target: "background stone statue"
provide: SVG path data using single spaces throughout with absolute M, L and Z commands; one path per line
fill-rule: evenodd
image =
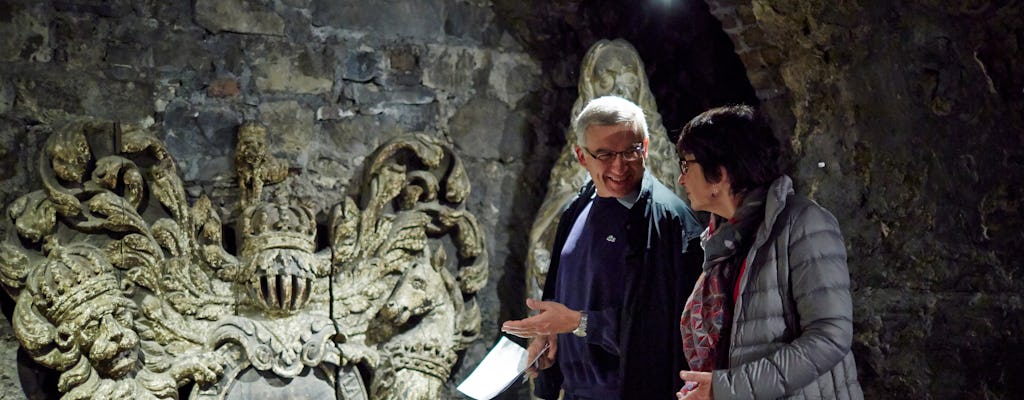
M 633 46 L 623 39 L 597 41 L 583 57 L 578 88 L 579 95 L 572 109 L 569 126 L 586 104 L 592 99 L 607 95 L 615 95 L 631 100 L 643 109 L 648 125 L 650 137 L 646 167 L 665 185 L 681 193 L 676 181 L 679 173 L 675 156 L 674 145 L 669 141 L 648 82 L 643 63 Z M 580 188 L 589 178 L 585 170 L 577 164 L 573 149 L 576 144 L 576 133 L 570 130 L 565 133 L 567 142 L 552 169 L 547 192 L 530 231 L 527 264 L 527 297 L 540 298 L 551 257 L 558 256 L 550 254 L 559 217 Z

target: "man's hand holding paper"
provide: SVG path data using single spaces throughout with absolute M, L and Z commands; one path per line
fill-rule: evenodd
M 557 335 L 542 335 L 536 337 L 530 344 L 528 348 L 528 354 L 527 359 L 531 360 L 530 364 L 526 367 L 525 374 L 532 378 L 536 378 L 540 370 L 546 369 L 552 366 L 554 361 L 557 350 Z

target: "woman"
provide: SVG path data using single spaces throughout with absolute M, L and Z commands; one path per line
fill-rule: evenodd
M 749 106 L 732 106 L 708 110 L 687 123 L 677 144 L 681 173 L 679 183 L 684 186 L 692 209 L 711 212 L 711 220 L 701 239 L 706 251 L 703 273 L 686 304 L 681 320 L 684 352 L 692 370 L 679 372 L 686 384 L 676 395 L 681 399 L 769 399 L 782 398 L 863 399 L 850 346 L 852 339 L 852 308 L 844 244 L 837 221 L 829 212 L 812 201 L 794 194 L 791 180 L 779 170 L 780 145 L 768 127 Z

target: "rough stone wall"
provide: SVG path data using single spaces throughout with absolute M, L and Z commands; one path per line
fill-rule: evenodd
M 867 398 L 1017 398 L 1024 385 L 1018 377 L 1024 363 L 1022 288 L 1021 203 L 1024 172 L 1024 63 L 1024 16 L 1020 2 L 747 1 L 708 0 L 712 13 L 720 19 L 748 70 L 749 79 L 774 120 L 776 131 L 788 139 L 793 149 L 792 171 L 800 189 L 834 212 L 843 227 L 848 245 L 855 303 L 855 351 Z

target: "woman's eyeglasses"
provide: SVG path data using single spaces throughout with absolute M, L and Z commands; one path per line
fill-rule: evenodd
M 698 162 L 698 160 L 694 159 L 686 160 L 688 159 L 679 159 L 679 166 L 681 173 L 685 175 L 686 174 L 688 173 L 688 168 L 690 164 Z

